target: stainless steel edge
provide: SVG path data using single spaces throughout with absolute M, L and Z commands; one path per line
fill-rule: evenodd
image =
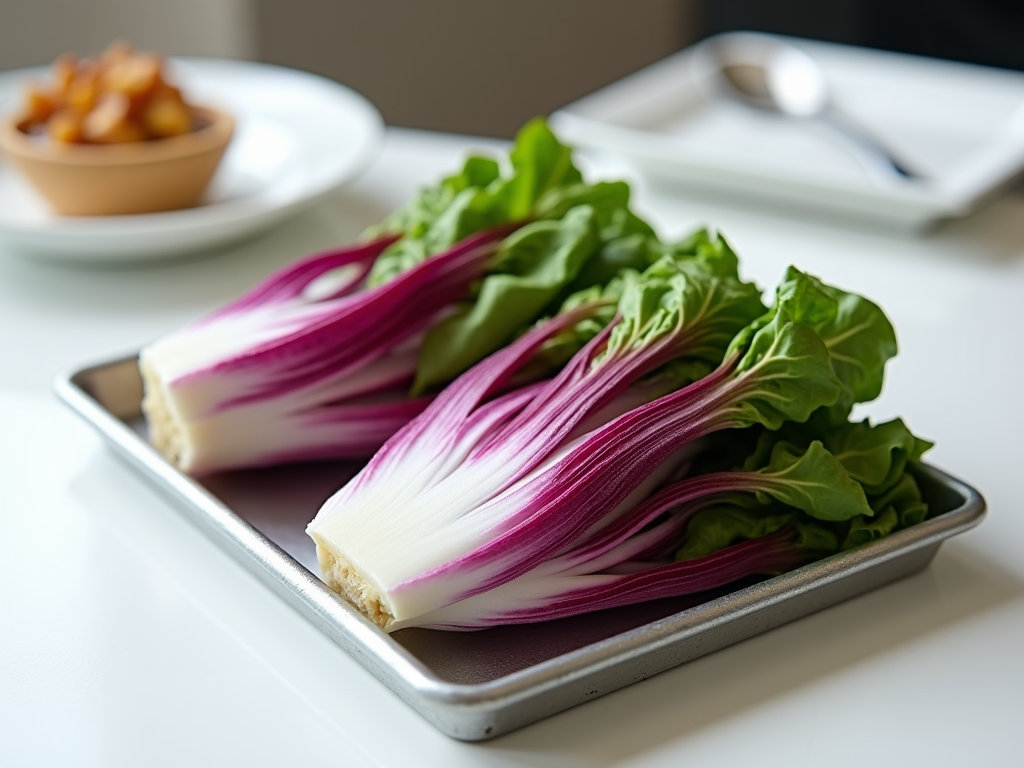
M 382 679 L 398 672 L 404 685 L 388 685 L 394 688 L 411 688 L 425 693 L 433 689 L 436 678 L 405 650 L 392 642 L 374 625 L 272 542 L 250 526 L 196 483 L 173 468 L 152 448 L 119 419 L 110 414 L 75 382 L 75 374 L 61 374 L 54 383 L 55 391 L 59 398 L 95 427 L 116 452 L 173 502 L 188 519 L 209 535 L 240 563 L 301 611 L 319 628 Z
M 872 546 L 836 555 L 682 612 L 489 683 L 471 687 L 471 701 L 459 701 L 460 695 L 438 703 L 460 722 L 444 731 L 457 738 L 476 740 L 507 732 L 811 613 L 919 571 L 927 565 L 945 539 L 974 527 L 982 521 L 986 505 L 975 489 L 934 468 L 926 467 L 924 472 L 957 491 L 964 501 L 957 509 L 881 540 Z M 473 713 L 458 712 L 471 704 Z
M 984 516 L 985 503 L 975 489 L 934 468 L 923 467 L 923 475 L 963 499 L 956 509 L 863 547 L 820 561 L 692 608 L 487 682 L 466 685 L 443 680 L 397 642 L 377 628 L 275 544 L 199 485 L 169 465 L 150 445 L 81 386 L 81 377 L 135 360 L 131 357 L 63 374 L 55 382 L 56 395 L 99 431 L 116 452 L 173 502 L 198 527 L 442 732 L 457 739 L 473 741 L 492 738 L 675 666 L 925 568 L 943 540 L 976 526 Z

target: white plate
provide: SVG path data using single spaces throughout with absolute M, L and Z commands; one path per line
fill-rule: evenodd
M 99 217 L 64 217 L 51 212 L 45 202 L 8 166 L 0 163 L 0 240 L 8 247 L 70 260 L 96 261 L 137 260 L 214 247 L 267 229 L 333 191 L 357 173 L 376 156 L 384 133 L 381 115 L 365 98 L 335 82 L 306 73 L 263 64 L 231 60 L 177 59 L 172 62 L 173 76 L 192 101 L 219 106 L 236 117 L 236 134 L 201 206 L 157 214 Z M 0 115 L 15 109 L 26 79 L 46 74 L 38 69 L 0 73 Z
M 928 178 L 926 182 L 910 181 L 869 168 L 842 138 L 816 122 L 766 113 L 728 99 L 715 86 L 703 44 L 687 49 L 568 106 L 551 116 L 554 128 L 569 142 L 627 157 L 644 172 L 685 185 L 874 220 L 906 227 L 919 227 L 937 218 L 962 215 L 1024 167 L 1024 73 L 783 37 L 815 58 L 826 73 L 834 103 L 875 134 L 899 157 Z

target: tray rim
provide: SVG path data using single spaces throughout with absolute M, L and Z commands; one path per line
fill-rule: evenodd
M 90 394 L 81 381 L 93 373 L 137 360 L 137 355 L 129 355 L 61 372 L 54 381 L 55 395 L 100 433 L 107 443 L 171 501 L 178 512 L 218 539 L 217 543 L 442 732 L 461 740 L 486 740 L 577 704 L 573 702 L 525 721 L 521 718 L 509 726 L 484 726 L 481 714 L 490 722 L 515 705 L 564 688 L 644 654 L 650 654 L 876 566 L 932 547 L 981 523 L 987 507 L 981 494 L 968 484 L 931 465 L 921 465 L 926 473 L 964 499 L 956 509 L 857 549 L 835 555 L 488 681 L 477 683 L 462 683 L 445 680 L 366 618 L 296 560 L 193 480 L 170 465 L 147 441 Z M 726 643 L 651 671 L 652 675 L 730 644 Z

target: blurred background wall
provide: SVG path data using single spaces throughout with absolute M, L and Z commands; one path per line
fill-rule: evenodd
M 258 57 L 255 7 L 252 0 L 0 0 L 0 69 L 48 63 L 64 52 L 69 51 L 85 54 L 102 50 L 114 39 L 129 39 L 141 48 L 179 54 L 252 58 Z
M 259 22 L 259 48 L 265 60 L 313 71 L 344 81 L 373 99 L 389 123 L 496 136 L 510 136 L 518 126 L 535 115 L 544 114 L 681 48 L 693 38 L 692 2 L 685 0 L 516 0 L 512 2 L 497 0 L 379 0 L 372 2 L 325 0 L 255 0 Z
M 755 29 L 950 58 L 1002 67 L 1024 68 L 1024 0 L 632 0 L 206 0 L 0 0 L 0 69 L 45 63 L 68 49 L 83 53 L 101 50 L 114 38 L 129 39 L 141 48 L 182 55 L 221 56 L 261 60 L 312 71 L 351 85 L 376 103 L 390 124 L 508 138 L 528 118 L 550 111 L 717 31 Z
M 307 70 L 339 80 L 370 97 L 390 124 L 503 137 L 511 136 L 518 126 L 533 116 L 546 113 L 685 46 L 693 39 L 692 0 L 515 0 L 377 0 L 373 2 L 339 0 L 0 0 L 0 65 L 2 69 L 49 62 L 66 50 L 86 53 L 101 50 L 113 39 L 124 38 L 142 48 L 176 54 L 251 58 Z

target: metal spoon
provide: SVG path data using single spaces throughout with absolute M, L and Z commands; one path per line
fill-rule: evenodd
M 855 145 L 866 158 L 906 179 L 922 179 L 921 175 L 913 171 L 864 128 L 830 103 L 827 80 L 821 68 L 811 56 L 780 40 L 766 36 L 749 34 L 731 34 L 712 41 L 712 53 L 728 92 L 755 107 L 795 117 L 818 120 L 830 126 Z

